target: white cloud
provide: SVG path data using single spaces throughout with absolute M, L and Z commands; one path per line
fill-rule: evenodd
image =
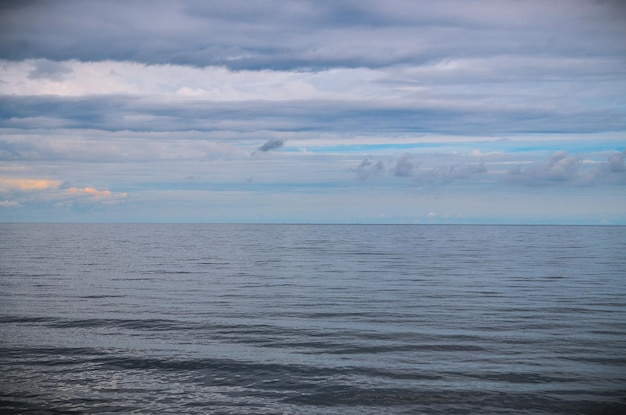
M 383 75 L 374 69 L 331 69 L 323 71 L 282 71 L 272 70 L 254 71 L 250 70 L 234 71 L 221 66 L 193 67 L 170 64 L 148 65 L 139 63 L 110 61 L 92 62 L 73 61 L 55 62 L 42 59 L 31 59 L 22 61 L 0 61 L 0 78 L 6 82 L 0 83 L 0 94 L 11 95 L 51 95 L 73 97 L 89 95 L 163 95 L 182 102 L 201 99 L 207 101 L 282 100 L 321 99 L 354 99 L 373 94 L 383 94 L 387 89 L 371 83 Z

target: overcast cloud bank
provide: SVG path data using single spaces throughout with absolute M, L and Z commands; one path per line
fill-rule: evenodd
M 542 1 L 325 1 L 208 2 L 188 1 L 13 2 L 0 5 L 0 220 L 173 221 L 245 221 L 535 223 L 626 223 L 626 42 L 626 7 L 619 1 L 570 0 Z

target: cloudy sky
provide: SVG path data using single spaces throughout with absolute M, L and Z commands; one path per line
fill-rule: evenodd
M 70 1 L 4 1 L 0 7 L 0 221 L 473 223 L 521 223 L 626 224 L 626 7 L 621 1 L 565 0 L 308 0 Z

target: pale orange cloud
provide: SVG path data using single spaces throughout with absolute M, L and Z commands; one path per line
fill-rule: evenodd
M 104 190 L 100 191 L 94 188 L 89 187 L 81 188 L 72 187 L 72 188 L 66 190 L 65 192 L 71 194 L 75 194 L 79 195 L 82 194 L 89 195 L 107 197 L 109 197 L 113 194 L 108 190 Z
M 56 180 L 35 179 L 15 178 L 0 178 L 0 192 L 14 191 L 27 192 L 40 191 L 58 188 L 61 182 Z
M 63 195 L 69 196 L 73 198 L 87 200 L 91 202 L 96 202 L 108 204 L 114 204 L 127 197 L 127 193 L 114 193 L 108 190 L 100 190 L 90 187 L 81 188 L 73 187 L 63 191 Z
M 114 193 L 109 190 L 101 190 L 91 187 L 86 187 L 82 188 L 76 187 L 65 189 L 60 189 L 61 181 L 55 180 L 24 178 L 14 178 L 0 177 L 0 195 L 4 196 L 0 201 L 0 208 L 7 208 L 23 206 L 33 202 L 38 203 L 49 203 L 57 207 L 67 207 L 85 204 L 99 204 L 112 205 L 118 203 L 127 197 L 127 193 Z

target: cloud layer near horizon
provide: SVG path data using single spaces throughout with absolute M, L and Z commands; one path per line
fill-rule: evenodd
M 146 220 L 173 221 L 472 222 L 626 223 L 626 172 L 624 166 L 626 138 L 626 8 L 618 1 L 567 0 L 487 1 L 303 1 L 174 2 L 18 2 L 0 5 L 0 220 Z

